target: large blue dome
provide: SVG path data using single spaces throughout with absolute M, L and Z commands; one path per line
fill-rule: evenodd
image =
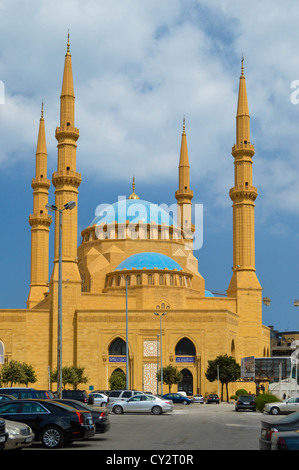
M 173 220 L 173 216 L 157 204 L 150 203 L 150 202 L 138 199 L 121 199 L 113 204 L 104 204 L 99 206 L 94 219 L 91 225 L 98 225 L 102 223 L 106 224 L 110 224 L 114 222 L 121 223 L 125 223 L 127 220 L 132 223 L 137 223 L 142 220 L 145 223 L 149 223 L 153 222 L 157 224 L 161 224 L 165 223 L 167 226 L 176 225 Z
M 182 271 L 182 267 L 176 262 L 168 256 L 155 252 L 142 252 L 129 257 L 119 264 L 115 270 L 132 270 L 133 268 L 140 269 L 146 268 L 147 269 L 152 269 L 156 268 L 161 270 L 165 269 Z

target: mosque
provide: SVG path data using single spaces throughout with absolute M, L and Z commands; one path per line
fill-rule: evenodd
M 254 211 L 257 192 L 252 180 L 252 169 L 254 146 L 250 140 L 250 120 L 243 63 L 241 69 L 236 121 L 236 144 L 232 147 L 235 181 L 228 194 L 232 200 L 233 244 L 233 260 L 232 277 L 225 296 L 216 296 L 205 289 L 205 280 L 198 270 L 198 261 L 194 254 L 194 235 L 198 229 L 192 221 L 192 203 L 193 193 L 190 187 L 190 171 L 185 124 L 182 132 L 178 176 L 178 188 L 174 195 L 177 214 L 172 215 L 163 207 L 143 200 L 136 194 L 134 181 L 132 195 L 99 209 L 91 225 L 82 231 L 79 247 L 77 238 L 78 222 L 78 190 L 82 178 L 76 167 L 76 153 L 79 129 L 75 127 L 75 99 L 70 45 L 68 39 L 60 100 L 60 123 L 55 133 L 58 144 L 57 169 L 52 176 L 52 182 L 47 176 L 47 153 L 43 109 L 40 119 L 36 153 L 35 175 L 32 180 L 33 196 L 33 210 L 29 217 L 31 229 L 31 277 L 26 309 L 0 309 L 0 362 L 6 363 L 13 359 L 32 364 L 39 381 L 33 386 L 42 389 L 49 387 L 49 371 L 56 369 L 58 358 L 63 365 L 84 367 L 88 380 L 85 389 L 109 389 L 109 378 L 115 370 L 120 369 L 126 373 L 129 388 L 157 392 L 156 373 L 161 364 L 175 366 L 182 372 L 182 381 L 171 390 L 183 390 L 190 394 L 216 392 L 218 386 L 207 381 L 205 374 L 209 361 L 226 353 L 241 363 L 241 358 L 270 356 L 270 329 L 262 324 L 262 289 L 256 274 L 255 259 Z M 49 280 L 49 235 L 51 224 L 54 228 L 54 262 Z M 55 205 L 49 206 L 48 194 L 51 183 L 55 189 Z M 59 334 L 62 342 L 62 352 L 57 348 Z

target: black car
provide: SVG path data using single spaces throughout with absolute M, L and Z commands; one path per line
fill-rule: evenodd
M 208 404 L 212 403 L 216 403 L 219 404 L 220 402 L 219 398 L 217 394 L 209 394 L 206 400 L 207 405 Z
M 247 409 L 251 410 L 256 411 L 255 395 L 251 395 L 249 394 L 247 395 L 240 395 L 237 400 L 235 404 L 235 411 L 243 410 Z
M 95 427 L 95 433 L 104 433 L 109 431 L 111 425 L 108 412 L 104 408 L 98 407 L 92 407 L 84 403 L 80 402 L 76 400 L 62 399 L 54 399 L 58 402 L 75 408 L 76 409 L 81 410 L 81 409 L 89 411 L 91 413 Z
M 32 388 L 23 387 L 23 388 L 17 388 L 11 387 L 13 388 L 1 388 L 0 390 L 0 394 L 3 394 L 10 395 L 18 399 L 25 399 L 29 398 L 38 399 L 51 399 L 55 398 L 53 392 L 46 390 L 36 390 Z
M 259 440 L 259 448 L 262 450 L 271 450 L 271 440 L 272 434 L 277 432 L 294 431 L 299 431 L 299 412 L 295 412 L 282 418 L 278 420 L 272 421 L 261 421 L 261 432 Z
M 7 441 L 8 437 L 8 433 L 6 431 L 5 423 L 4 419 L 1 419 L 0 417 L 0 450 L 3 450 L 4 448 L 5 442 Z
M 65 443 L 71 442 L 75 440 L 82 440 L 94 436 L 95 432 L 95 427 L 93 423 L 91 413 L 82 410 L 77 411 L 68 406 L 48 400 L 24 399 L 20 399 L 0 404 L 0 417 L 5 419 L 24 423 L 31 427 L 35 435 L 35 441 L 42 442 L 43 447 L 53 449 L 60 447 Z
M 94 402 L 94 398 L 90 395 L 87 394 L 86 391 L 82 390 L 62 390 L 62 398 L 65 399 L 70 399 L 79 401 L 83 403 L 93 404 Z

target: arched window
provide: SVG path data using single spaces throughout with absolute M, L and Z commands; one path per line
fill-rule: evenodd
M 109 347 L 109 355 L 126 355 L 126 344 L 124 340 L 118 337 L 113 341 L 112 342 Z
M 137 282 L 137 285 L 141 285 L 141 276 L 139 273 L 136 278 Z
M 149 274 L 148 277 L 148 284 L 152 285 L 153 283 L 152 274 Z
M 175 355 L 185 355 L 189 356 L 197 354 L 196 353 L 195 347 L 194 345 L 189 339 L 185 337 L 178 342 L 175 349 Z

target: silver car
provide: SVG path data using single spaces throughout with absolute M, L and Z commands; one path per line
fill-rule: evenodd
M 148 394 L 143 394 L 141 395 L 136 395 L 126 400 L 122 400 L 113 402 L 107 404 L 107 411 L 112 412 L 116 414 L 120 414 L 130 412 L 151 412 L 156 415 L 163 414 L 161 413 L 173 411 L 174 406 L 172 400 L 163 399 L 154 395 Z
M 23 423 L 7 420 L 5 420 L 6 431 L 8 432 L 8 438 L 4 446 L 4 450 L 8 450 L 19 449 L 25 447 L 31 446 L 33 442 L 35 436 L 31 428 L 27 425 Z
M 102 406 L 106 406 L 108 399 L 108 397 L 102 393 L 98 392 L 93 392 L 88 395 L 91 396 L 92 396 L 94 400 L 93 404 L 96 405 Z
M 278 402 L 268 403 L 265 406 L 264 411 L 271 414 L 275 415 L 280 414 L 287 414 L 299 411 L 299 397 L 292 397 L 282 402 Z
M 202 395 L 201 394 L 197 394 L 193 396 L 192 401 L 193 403 L 197 403 L 204 404 L 204 399 Z

